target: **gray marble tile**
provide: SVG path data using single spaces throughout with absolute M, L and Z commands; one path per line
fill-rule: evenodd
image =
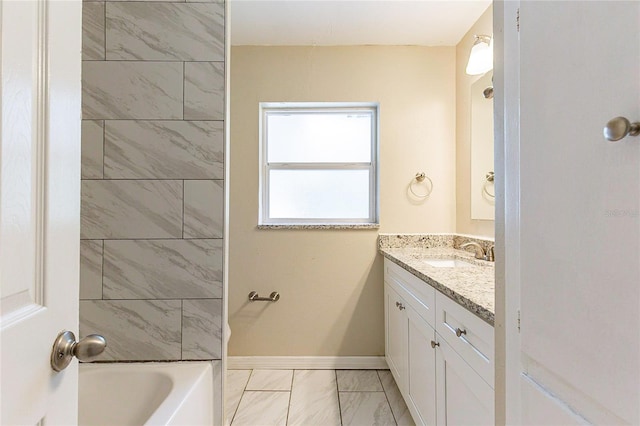
M 105 240 L 104 257 L 104 282 L 103 295 L 104 299 L 165 299 L 218 298 L 222 296 L 222 240 Z
M 220 359 L 222 355 L 222 299 L 195 299 L 193 300 L 183 300 L 182 337 L 182 359 L 188 360 L 215 359 Z
M 80 299 L 102 299 L 102 277 L 103 255 L 103 240 L 84 240 L 80 242 Z
M 375 370 L 337 370 L 336 373 L 337 377 L 338 389 L 340 391 L 382 391 L 383 389 L 379 378 Z
M 82 60 L 105 60 L 105 2 L 88 2 L 83 5 L 82 10 Z
M 396 424 L 384 392 L 339 392 L 342 421 L 343 426 L 353 425 L 362 426 L 395 426 Z
M 388 370 L 379 370 L 378 373 L 395 420 L 399 426 L 415 426 L 415 424 L 408 408 L 393 377 L 392 373 Z
M 146 3 L 108 2 L 106 10 L 106 56 L 108 60 L 149 60 L 224 61 L 224 6 L 216 3 L 168 3 L 164 4 Z
M 287 424 L 287 411 L 289 400 L 289 392 L 244 392 L 235 416 L 232 423 L 233 426 L 283 426 Z
M 107 341 L 107 348 L 99 360 L 179 360 L 181 353 L 181 300 L 138 300 L 122 301 L 80 301 L 80 336 L 96 333 L 103 335 Z
M 81 131 L 81 177 L 84 179 L 101 179 L 103 176 L 103 146 L 104 132 L 103 130 L 104 122 L 100 120 L 82 120 Z
M 220 120 L 224 119 L 224 97 L 225 89 L 224 66 L 224 62 L 186 62 L 184 72 L 185 76 L 184 89 L 184 118 L 188 120 Z
M 219 180 L 199 180 L 197 181 L 185 181 L 184 196 L 184 238 L 223 238 L 224 212 L 224 182 Z
M 217 121 L 158 121 L 110 120 L 105 123 L 104 170 L 105 178 L 129 178 L 133 179 L 148 178 L 171 179 L 220 179 L 224 177 L 224 123 Z
M 260 370 L 254 369 L 247 385 L 247 390 L 255 391 L 259 390 L 270 391 L 290 391 L 292 386 L 293 370 Z
M 137 62 L 115 61 L 84 61 L 82 67 L 82 111 L 84 119 L 182 119 L 183 107 L 183 64 L 176 62 Z
M 230 425 L 238 407 L 241 398 L 247 384 L 252 371 L 250 370 L 227 370 L 226 375 L 226 386 L 224 395 L 225 399 L 225 425 Z
M 130 181 L 126 180 L 112 181 L 89 180 L 82 182 L 81 199 L 81 239 L 154 238 L 182 238 L 182 209 L 183 183 L 179 181 Z
M 288 419 L 288 425 L 309 426 L 313 425 L 324 426 L 335 425 L 339 426 L 341 422 L 335 371 L 331 370 L 295 370 Z

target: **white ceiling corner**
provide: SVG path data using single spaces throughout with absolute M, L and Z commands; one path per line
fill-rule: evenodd
M 231 24 L 231 45 L 238 45 L 404 45 L 447 46 L 456 45 L 491 3 L 491 0 L 230 0 Z

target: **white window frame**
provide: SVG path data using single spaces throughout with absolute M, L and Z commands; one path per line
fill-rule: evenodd
M 379 103 L 353 103 L 349 102 L 333 103 L 283 102 L 261 102 L 259 106 L 260 112 L 259 132 L 260 156 L 259 209 L 259 225 L 325 225 L 329 226 L 342 225 L 379 225 L 379 181 L 378 170 L 379 148 Z M 267 153 L 268 147 L 267 134 L 267 115 L 274 114 L 335 113 L 337 112 L 360 113 L 372 113 L 371 134 L 371 162 L 343 163 L 337 162 L 325 163 L 269 163 Z M 344 218 L 269 218 L 269 175 L 271 170 L 328 170 L 326 169 L 347 170 L 369 170 L 369 217 L 356 219 Z

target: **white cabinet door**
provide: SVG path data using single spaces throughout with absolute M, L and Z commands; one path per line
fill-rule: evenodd
M 436 339 L 434 329 L 412 309 L 407 308 L 408 324 L 408 366 L 407 401 L 415 421 L 424 425 L 436 425 L 436 389 L 435 350 L 432 346 L 432 342 Z
M 404 396 L 405 392 L 407 379 L 407 365 L 406 361 L 407 355 L 407 317 L 405 311 L 405 302 L 390 286 L 385 284 L 385 306 L 386 328 L 385 333 L 386 345 L 386 360 L 399 388 Z
M 1 37 L 0 62 L 1 74 L 0 211 L 0 356 L 1 362 L 0 385 L 0 423 L 4 425 L 71 425 L 77 423 L 77 360 L 61 373 L 56 373 L 49 367 L 52 344 L 61 329 L 78 330 L 79 228 L 80 202 L 81 34 L 81 0 L 56 1 L 41 0 L 37 1 L 4 1 L 0 3 Z
M 439 339 L 440 345 L 436 351 L 437 415 L 437 425 L 459 426 L 480 425 L 494 426 L 494 391 L 444 340 Z
M 616 116 L 640 122 L 640 1 L 583 1 L 551 2 L 521 1 L 519 8 L 519 34 L 515 34 L 515 14 L 504 17 L 507 48 L 516 42 L 520 53 L 504 55 L 506 76 L 504 91 L 507 103 L 511 102 L 510 94 L 519 92 L 519 99 L 504 108 L 506 124 L 519 123 L 519 140 L 510 137 L 505 145 L 507 195 L 505 256 L 507 308 L 507 424 L 533 424 L 546 417 L 549 423 L 561 421 L 554 413 L 561 411 L 577 423 L 610 424 L 640 424 L 640 137 L 628 136 L 615 143 L 603 138 L 603 126 Z M 502 96 L 499 76 L 495 94 Z

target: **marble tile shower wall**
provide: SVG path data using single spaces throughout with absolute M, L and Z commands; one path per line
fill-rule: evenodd
M 83 50 L 81 248 L 80 334 L 101 333 L 109 342 L 103 359 L 120 361 L 221 359 L 222 318 L 224 161 L 224 5 L 222 1 L 179 2 L 149 1 L 84 1 L 83 6 Z

